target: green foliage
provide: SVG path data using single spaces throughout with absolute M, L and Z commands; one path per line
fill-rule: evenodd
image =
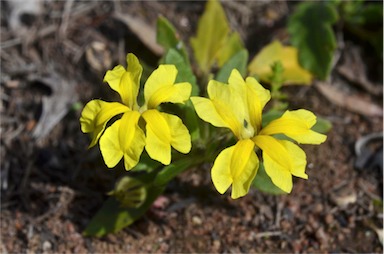
M 137 181 L 140 181 L 144 185 L 141 187 L 146 189 L 146 199 L 140 206 L 136 207 L 128 207 L 122 206 L 120 202 L 113 196 L 107 199 L 107 200 L 96 214 L 91 220 L 84 231 L 83 234 L 87 236 L 93 236 L 100 237 L 110 233 L 114 233 L 130 225 L 144 214 L 149 209 L 151 205 L 156 199 L 164 191 L 164 187 L 155 186 L 150 183 L 154 180 L 155 172 L 150 174 L 145 174 L 137 178 Z
M 269 79 L 270 79 L 271 85 L 271 97 L 273 101 L 273 109 L 276 110 L 283 110 L 287 108 L 289 105 L 281 100 L 286 99 L 287 96 L 282 92 L 281 93 L 281 88 L 283 84 L 284 80 L 284 70 L 285 72 L 283 65 L 280 61 L 276 61 L 271 65 L 272 73 L 272 74 Z
M 194 165 L 201 162 L 201 159 L 197 159 L 192 157 L 187 157 L 187 158 L 179 160 L 165 167 L 161 170 L 159 172 L 155 170 L 147 170 L 152 172 L 150 173 L 142 174 L 135 178 L 127 177 L 123 177 L 116 185 L 115 189 L 110 193 L 111 197 L 106 201 L 98 212 L 92 219 L 83 233 L 88 236 L 95 236 L 100 237 L 110 233 L 114 233 L 130 225 L 142 216 L 149 209 L 151 205 L 163 192 L 168 182 L 180 173 Z M 139 189 L 140 197 L 132 197 L 128 195 L 132 194 Z
M 196 37 L 192 37 L 190 42 L 193 49 L 195 58 L 200 68 L 203 73 L 209 73 L 209 71 L 214 62 L 215 58 L 217 54 L 224 44 L 230 29 L 228 23 L 225 13 L 223 9 L 218 0 L 209 0 L 206 5 L 205 10 L 198 23 L 197 33 Z
M 164 47 L 167 52 L 169 49 L 173 49 L 177 50 L 179 54 L 183 57 L 185 64 L 186 62 L 189 66 L 189 60 L 187 52 L 184 43 L 180 40 L 175 28 L 173 26 L 165 17 L 161 16 L 160 16 L 157 21 L 157 43 Z
M 264 166 L 262 162 L 259 163 L 259 168 L 257 174 L 252 183 L 252 186 L 263 192 L 276 195 L 286 194 L 286 193 L 276 186 L 273 183 L 271 179 L 267 174 L 265 170 Z
M 339 8 L 342 19 L 346 22 L 350 24 L 361 26 L 371 24 L 376 24 L 382 22 L 383 8 L 382 4 L 378 2 L 369 2 L 365 3 L 365 1 L 359 0 L 360 1 L 354 0 L 356 1 L 343 1 L 336 4 Z
M 196 97 L 199 93 L 199 88 L 196 81 L 196 78 L 189 64 L 178 51 L 173 48 L 170 48 L 166 54 L 165 56 L 164 63 L 167 64 L 173 64 L 177 66 L 178 72 L 177 79 L 176 77 L 176 82 L 189 82 L 192 86 L 192 91 L 191 95 Z
M 272 121 L 282 116 L 284 112 L 280 110 L 271 110 L 263 114 L 262 119 L 262 127 L 264 127 L 270 123 Z
M 289 20 L 288 27 L 288 31 L 291 36 L 291 41 L 293 45 L 299 49 L 299 60 L 301 65 L 308 70 L 309 70 L 320 79 L 325 80 L 329 75 L 332 65 L 333 55 L 337 46 L 335 36 L 331 26 L 337 21 L 338 17 L 337 13 L 333 5 L 326 2 L 303 2 L 298 5 L 296 10 Z
M 329 132 L 332 128 L 332 124 L 329 120 L 319 117 L 317 117 L 317 121 L 315 125 L 312 128 L 312 130 L 320 133 L 325 134 Z
M 160 186 L 158 187 L 164 186 L 175 177 L 182 172 L 189 168 L 193 165 L 195 165 L 201 161 L 201 157 L 200 159 L 190 156 L 190 157 L 185 158 L 177 161 L 165 167 L 159 172 L 154 180 L 153 184 L 156 186 Z
M 217 58 L 219 68 L 220 67 L 221 67 L 236 54 L 240 51 L 244 49 L 244 46 L 242 40 L 240 36 L 237 32 L 232 32 L 227 38 L 224 45 L 223 46 L 218 53 Z
M 246 49 L 242 49 L 230 58 L 223 66 L 219 71 L 215 79 L 221 82 L 227 82 L 230 75 L 233 69 L 237 69 L 241 74 L 244 77 L 246 74 L 246 70 L 248 58 L 248 52 Z
M 336 4 L 339 10 L 341 18 L 345 25 L 346 29 L 361 39 L 370 43 L 375 49 L 377 54 L 382 58 L 383 52 L 383 7 L 382 3 L 376 2 L 364 2 L 366 1 L 344 1 Z

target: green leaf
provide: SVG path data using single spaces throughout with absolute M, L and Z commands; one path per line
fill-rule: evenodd
M 325 134 L 329 132 L 332 128 L 332 124 L 329 120 L 319 117 L 317 117 L 317 121 L 315 125 L 312 128 L 312 130 L 320 133 Z
M 119 201 L 117 201 L 115 197 L 108 198 L 101 208 L 97 213 L 91 220 L 87 226 L 83 233 L 86 236 L 93 236 L 100 237 L 110 233 L 115 233 L 124 228 L 130 225 L 142 216 L 150 207 L 157 197 L 163 193 L 165 186 L 155 186 L 149 183 L 153 180 L 154 174 L 146 174 L 137 180 L 144 182 L 142 183 L 147 184 L 142 187 L 146 188 L 146 198 L 142 205 L 136 208 L 132 207 L 127 208 L 121 205 Z
M 166 55 L 164 60 L 165 64 L 173 64 L 177 67 L 178 73 L 176 78 L 176 82 L 187 82 L 191 83 L 192 87 L 191 97 L 192 96 L 198 96 L 199 94 L 199 90 L 200 90 L 196 82 L 196 78 L 190 66 L 179 52 L 172 48 L 170 49 L 169 49 Z
M 240 51 L 244 49 L 244 45 L 240 36 L 237 32 L 233 32 L 232 34 L 228 36 L 223 47 L 220 50 L 217 55 L 218 66 L 221 67 L 230 59 L 236 54 Z
M 149 156 L 145 150 L 144 150 L 140 158 L 140 160 L 138 164 L 131 170 L 132 172 L 141 171 L 146 171 L 148 174 L 157 168 L 158 168 L 162 166 L 162 164 L 157 161 L 156 161 L 149 157 Z
M 158 43 L 164 47 L 167 51 L 170 48 L 176 47 L 179 41 L 178 37 L 176 34 L 176 30 L 173 26 L 165 17 L 161 16 L 157 19 L 157 36 L 156 38 Z
M 188 169 L 197 163 L 200 160 L 196 160 L 196 158 L 192 158 L 191 156 L 189 157 L 184 158 L 186 159 L 181 159 L 163 168 L 157 175 L 154 181 L 154 186 L 164 186 L 175 177 L 182 172 Z
M 370 25 L 374 24 L 378 24 L 382 23 L 383 13 L 383 8 L 382 3 L 374 2 L 364 3 L 364 1 L 344 1 L 339 4 L 340 8 L 341 15 L 343 19 L 347 25 L 358 26 Z
M 320 79 L 325 80 L 328 76 L 331 70 L 332 65 L 333 55 L 337 45 L 335 36 L 331 26 L 337 21 L 338 17 L 337 13 L 333 5 L 325 2 L 304 2 L 299 4 L 296 10 L 289 20 L 288 25 L 288 31 L 291 36 L 291 41 L 294 46 L 299 49 L 299 61 L 302 66 L 313 73 Z
M 257 174 L 252 183 L 252 186 L 258 189 L 263 192 L 276 195 L 287 194 L 282 190 L 274 185 L 271 179 L 267 174 L 265 171 L 264 166 L 262 162 L 260 162 L 259 167 Z
M 274 110 L 270 110 L 262 115 L 262 127 L 264 127 L 270 123 L 272 121 L 282 116 L 284 112 L 282 111 Z
M 248 52 L 245 48 L 237 53 L 231 58 L 227 61 L 217 74 L 216 78 L 214 78 L 218 81 L 223 82 L 227 82 L 230 75 L 233 69 L 237 69 L 241 74 L 244 77 L 246 73 L 246 70 L 248 58 Z
M 208 74 L 212 66 L 217 53 L 223 46 L 229 32 L 229 27 L 228 22 L 223 9 L 219 1 L 217 0 L 209 0 L 206 5 L 205 10 L 203 14 L 199 20 L 197 29 L 197 33 L 196 37 L 191 37 L 191 45 L 193 49 L 195 58 L 199 66 L 201 71 Z
M 357 36 L 361 39 L 367 41 L 375 48 L 377 54 L 381 59 L 383 56 L 383 16 L 383 8 L 382 3 L 371 3 L 373 2 L 365 3 L 362 1 L 344 1 L 340 4 L 341 6 L 341 15 L 345 24 L 345 27 L 352 33 Z
M 178 51 L 184 59 L 184 60 L 189 66 L 189 61 L 187 52 L 184 44 L 180 39 L 174 27 L 165 17 L 161 16 L 160 16 L 157 21 L 157 41 L 160 45 L 164 47 L 166 51 L 167 51 L 172 48 Z

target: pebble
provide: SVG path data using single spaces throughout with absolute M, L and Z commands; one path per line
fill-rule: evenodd
M 202 222 L 201 218 L 197 216 L 193 216 L 192 219 L 193 224 L 197 225 L 201 225 L 202 223 Z
M 42 247 L 42 248 L 44 252 L 48 251 L 52 249 L 52 245 L 51 242 L 47 241 L 44 241 Z
M 214 240 L 213 243 L 213 249 L 216 253 L 217 252 L 219 251 L 221 246 L 221 242 L 218 240 Z
M 332 214 L 327 214 L 325 218 L 325 223 L 326 221 L 327 225 L 330 225 L 334 223 L 334 218 Z

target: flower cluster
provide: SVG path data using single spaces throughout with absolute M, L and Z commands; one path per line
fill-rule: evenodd
M 286 192 L 290 192 L 292 188 L 292 175 L 306 179 L 309 178 L 305 172 L 306 162 L 306 156 L 304 151 L 291 141 L 276 139 L 273 134 L 283 134 L 299 143 L 308 144 L 320 144 L 326 140 L 326 136 L 311 130 L 312 126 L 316 123 L 316 116 L 311 112 L 303 109 L 285 112 L 281 117 L 271 122 L 262 129 L 262 110 L 271 97 L 269 91 L 265 89 L 252 77 L 248 77 L 245 81 L 237 70 L 232 70 L 227 84 L 211 80 L 207 88 L 209 99 L 200 97 L 191 97 L 192 102 L 199 117 L 217 127 L 225 127 L 230 129 L 238 140 L 235 145 L 225 149 L 219 154 L 215 161 L 211 172 L 212 180 L 218 192 L 222 194 L 232 185 L 232 192 L 231 197 L 235 199 L 247 194 L 259 167 L 259 160 L 254 148 L 261 148 L 265 170 L 275 185 Z
M 125 169 L 130 170 L 137 164 L 143 151 L 144 147 L 151 158 L 167 165 L 171 163 L 171 146 L 182 153 L 188 153 L 191 149 L 191 140 L 189 132 L 179 117 L 158 111 L 157 107 L 163 102 L 178 103 L 183 103 L 189 99 L 192 87 L 186 82 L 175 84 L 178 69 L 173 65 L 160 65 L 148 78 L 144 86 L 144 95 L 145 103 L 140 108 L 137 102 L 142 68 L 136 56 L 132 54 L 127 54 L 127 69 L 120 65 L 107 72 L 103 80 L 115 91 L 120 95 L 122 102 L 107 102 L 96 99 L 89 102 L 83 110 L 80 118 L 81 128 L 84 133 L 91 133 L 92 137 L 90 148 L 98 143 L 105 163 L 110 168 L 114 168 L 123 157 Z M 119 115 L 123 116 L 106 128 L 107 123 L 114 117 Z
M 156 110 L 163 102 L 176 103 L 183 103 L 190 98 L 197 114 L 201 119 L 217 127 L 229 128 L 238 140 L 236 144 L 221 151 L 215 160 L 211 173 L 213 183 L 218 192 L 222 194 L 232 185 L 232 192 L 231 197 L 235 199 L 247 194 L 259 167 L 259 158 L 256 151 L 261 150 L 265 170 L 274 184 L 282 190 L 289 193 L 292 189 L 292 175 L 307 179 L 306 169 L 306 156 L 304 151 L 292 141 L 304 144 L 320 144 L 326 140 L 326 136 L 311 130 L 316 122 L 316 117 L 312 112 L 303 109 L 287 111 L 279 118 L 270 122 L 267 126 L 262 127 L 262 110 L 271 97 L 269 91 L 265 89 L 254 78 L 249 77 L 244 80 L 239 72 L 235 68 L 231 73 L 227 84 L 212 80 L 208 84 L 207 90 L 209 98 L 197 97 L 190 97 L 192 87 L 190 83 L 184 82 L 175 84 L 178 69 L 173 65 L 161 65 L 150 75 L 144 86 L 144 104 L 140 107 L 137 102 L 142 71 L 142 67 L 134 54 L 127 54 L 127 69 L 120 65 L 107 72 L 104 78 L 111 88 L 119 94 L 122 102 L 107 102 L 96 99 L 89 102 L 83 110 L 80 119 L 82 132 L 92 134 L 91 148 L 99 142 L 100 149 L 105 163 L 109 168 L 114 168 L 123 157 L 126 170 L 132 169 L 139 161 L 144 147 L 151 158 L 167 165 L 171 163 L 171 147 L 182 153 L 189 153 L 191 149 L 191 138 L 188 130 L 179 117 Z M 290 139 L 277 139 L 276 134 L 283 134 Z M 122 116 L 107 127 L 107 123 L 117 116 Z

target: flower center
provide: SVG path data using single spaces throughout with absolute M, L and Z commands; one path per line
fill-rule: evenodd
M 148 110 L 147 106 L 145 103 L 144 105 L 140 107 L 137 111 L 141 114 Z
M 244 119 L 243 126 L 241 134 L 241 139 L 248 139 L 254 137 L 255 131 L 252 125 L 247 122 L 248 121 Z

